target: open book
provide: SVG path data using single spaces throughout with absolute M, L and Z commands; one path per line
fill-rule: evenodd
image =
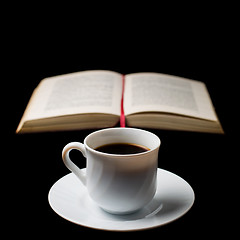
M 22 118 L 17 129 L 17 133 L 48 131 L 73 130 L 81 129 L 102 128 L 116 126 L 121 118 L 121 126 L 125 126 L 125 119 L 127 126 L 134 127 L 167 129 L 172 130 L 180 130 L 217 133 L 223 133 L 221 125 L 217 117 L 205 84 L 201 82 L 180 77 L 157 73 L 139 73 L 124 75 L 112 71 L 95 70 L 91 71 L 85 71 L 68 74 L 47 78 L 42 80 L 34 91 Z

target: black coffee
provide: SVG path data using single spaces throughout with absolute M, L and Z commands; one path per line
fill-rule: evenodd
M 145 152 L 149 150 L 151 150 L 150 149 L 144 146 L 136 144 L 128 143 L 115 143 L 111 144 L 108 144 L 97 147 L 95 150 L 105 153 L 114 154 L 133 154 Z

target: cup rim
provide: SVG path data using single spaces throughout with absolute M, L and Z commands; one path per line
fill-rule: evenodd
M 98 154 L 102 156 L 117 157 L 128 157 L 144 155 L 154 151 L 160 147 L 161 143 L 161 141 L 159 137 L 155 134 L 149 131 L 137 128 L 121 127 L 116 127 L 114 128 L 107 128 L 98 130 L 91 133 L 84 139 L 84 144 L 87 149 L 92 152 L 96 154 Z M 118 130 L 123 131 L 127 129 L 128 129 L 132 131 L 140 131 L 150 134 L 156 138 L 158 142 L 156 146 L 156 147 L 153 148 L 144 152 L 132 154 L 118 154 L 106 153 L 98 151 L 91 147 L 87 144 L 87 140 L 94 135 L 100 132 Z

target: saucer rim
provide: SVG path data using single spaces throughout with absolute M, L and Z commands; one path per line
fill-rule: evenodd
M 159 171 L 163 171 L 168 174 L 174 175 L 174 177 L 181 179 L 188 187 L 192 194 L 192 198 L 191 204 L 189 204 L 187 208 L 180 214 L 176 217 L 175 217 L 171 220 L 167 221 L 164 223 L 156 224 L 151 226 L 135 228 L 127 229 L 121 228 L 123 229 L 116 229 L 100 227 L 93 226 L 88 224 L 80 223 L 66 217 L 62 214 L 58 212 L 54 209 L 51 198 L 51 194 L 53 190 L 55 185 L 60 181 L 70 175 L 75 175 L 71 172 L 58 179 L 51 187 L 48 194 L 48 201 L 50 206 L 55 213 L 62 218 L 74 224 L 78 225 L 82 227 L 86 227 L 91 229 L 98 230 L 114 232 L 126 232 L 141 231 L 148 230 L 163 226 L 173 222 L 177 220 L 187 213 L 192 207 L 195 201 L 195 193 L 193 189 L 189 183 L 184 179 L 176 174 L 169 171 L 161 168 L 157 168 L 157 171 L 159 175 Z M 107 221 L 114 222 L 114 221 L 103 219 L 103 221 Z M 86 168 L 82 168 L 81 170 L 86 171 Z M 138 220 L 134 220 L 132 221 L 136 221 Z

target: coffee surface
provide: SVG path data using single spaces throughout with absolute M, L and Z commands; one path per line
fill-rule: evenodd
M 113 144 L 108 144 L 97 147 L 95 150 L 105 153 L 114 154 L 135 154 L 145 152 L 149 150 L 151 150 L 146 147 L 141 145 L 129 143 L 111 143 Z

